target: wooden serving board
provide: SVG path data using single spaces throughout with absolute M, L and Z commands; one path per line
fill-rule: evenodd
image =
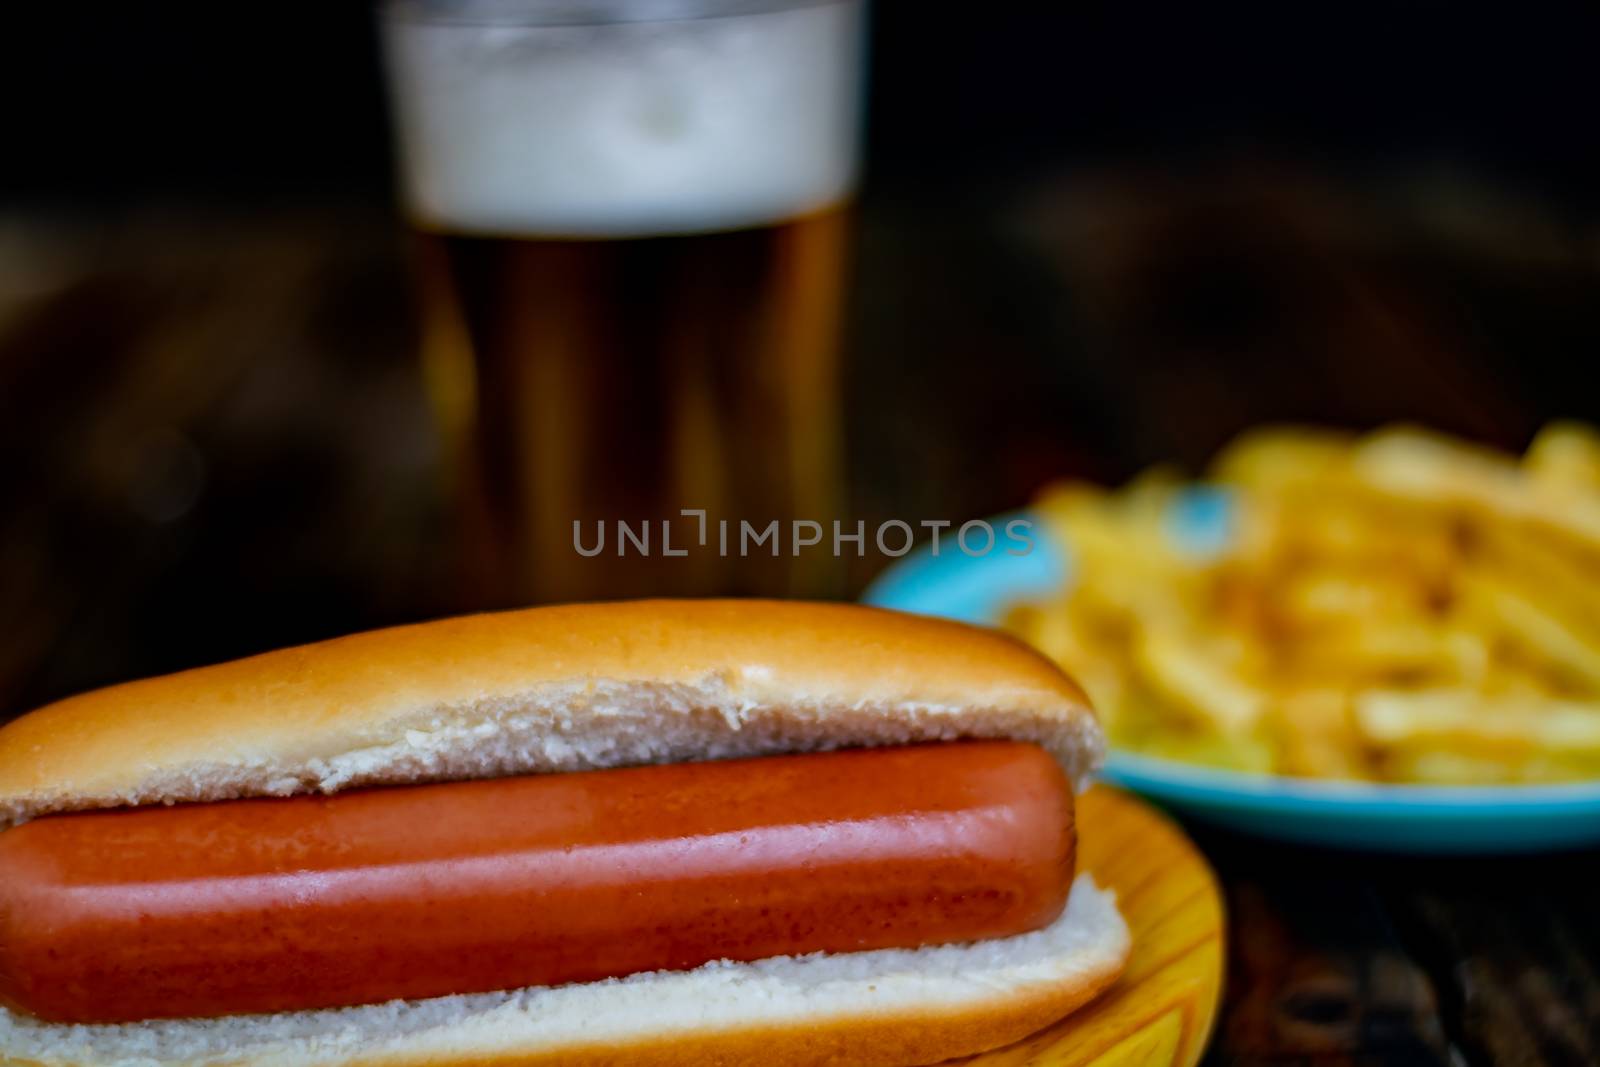
M 1133 949 L 1127 970 L 1104 995 L 1055 1025 L 1013 1046 L 957 1062 L 979 1067 L 1193 1067 L 1201 1056 L 1217 1012 L 1224 972 L 1224 909 L 1215 876 L 1199 852 L 1174 823 L 1131 794 L 1106 786 L 1096 786 L 1078 801 L 1080 867 L 1092 873 L 1100 886 L 1112 888 L 1132 933 Z

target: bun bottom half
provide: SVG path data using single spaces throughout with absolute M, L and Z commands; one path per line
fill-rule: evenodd
M 1087 1003 L 1115 980 L 1130 953 L 1129 933 L 1110 894 L 1083 873 L 1075 882 L 1064 914 L 1043 930 L 996 940 L 918 949 L 775 958 L 749 963 L 715 962 L 687 972 L 656 972 L 598 982 L 297 1013 L 94 1026 L 49 1024 L 0 1008 L 0 1063 L 30 1067 L 220 1065 L 411 1067 L 458 1065 L 688 1067 L 692 1065 L 852 1065 L 856 1067 L 909 1067 L 978 1052 L 1017 1041 Z

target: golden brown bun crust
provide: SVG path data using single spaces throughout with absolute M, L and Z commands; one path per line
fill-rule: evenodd
M 0 729 L 0 826 L 56 810 L 320 791 L 362 784 L 547 771 L 836 746 L 936 739 L 958 733 L 1037 740 L 1053 749 L 1078 781 L 1100 756 L 1101 738 L 1081 690 L 1046 658 L 1000 633 L 941 620 L 843 604 L 740 600 L 679 600 L 567 605 L 462 617 L 375 631 L 94 691 L 37 710 Z

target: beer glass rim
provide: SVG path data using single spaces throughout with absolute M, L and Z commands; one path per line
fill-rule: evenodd
M 680 21 L 749 16 L 816 7 L 858 4 L 864 0 L 381 0 L 383 17 L 410 22 L 497 26 L 597 26 L 623 23 Z

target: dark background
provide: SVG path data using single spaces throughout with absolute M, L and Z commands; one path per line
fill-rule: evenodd
M 1513 449 L 1555 415 L 1600 419 L 1593 366 L 1600 343 L 1600 139 L 1594 135 L 1600 9 L 1593 5 L 930 5 L 884 0 L 875 9 L 866 184 L 857 221 L 847 348 L 850 518 L 972 518 L 1017 506 L 1056 476 L 1120 480 L 1164 460 L 1194 470 L 1242 427 L 1284 418 L 1360 426 L 1412 419 Z M 382 84 L 368 4 L 283 2 L 262 8 L 161 4 L 28 5 L 8 14 L 0 58 L 9 148 L 0 175 L 0 588 L 0 716 L 94 684 L 458 607 L 441 554 L 437 448 L 416 372 L 407 243 L 394 212 Z M 838 593 L 852 596 L 884 561 L 867 558 Z
M 1299 11 L 1277 4 L 922 4 L 882 0 L 875 6 L 870 173 L 875 187 L 1007 180 L 1059 166 L 1144 164 L 1160 168 L 1264 155 L 1343 178 L 1389 177 L 1392 170 L 1467 171 L 1477 180 L 1545 202 L 1565 222 L 1592 221 L 1600 162 L 1590 119 L 1600 80 L 1593 60 L 1600 15 L 1592 4 L 1483 5 L 1413 2 L 1330 5 Z M 254 203 L 383 193 L 390 173 L 381 79 L 369 3 L 287 1 L 248 11 L 180 3 L 24 5 L 9 13 L 3 66 L 12 152 L 0 180 L 7 197 L 123 205 L 155 198 Z
M 850 519 L 967 519 L 1019 506 L 1053 477 L 1123 480 L 1154 461 L 1197 471 L 1232 434 L 1263 421 L 1299 419 L 1357 427 L 1410 419 L 1515 450 L 1549 417 L 1600 419 L 1600 136 L 1600 5 L 1443 4 L 936 4 L 880 0 L 875 15 L 866 183 L 857 216 L 846 349 Z M 408 245 L 392 204 L 389 150 L 370 8 L 334 2 L 262 4 L 15 4 L 0 29 L 0 97 L 6 101 L 0 211 L 0 718 L 87 687 L 463 607 L 450 577 L 438 447 L 418 374 Z M 1318 853 L 1195 828 L 1222 878 L 1231 919 L 1229 995 L 1211 1054 L 1215 1063 L 1591 1064 L 1600 1046 L 1594 856 L 1436 862 Z M 838 593 L 853 596 L 885 561 L 867 558 Z

